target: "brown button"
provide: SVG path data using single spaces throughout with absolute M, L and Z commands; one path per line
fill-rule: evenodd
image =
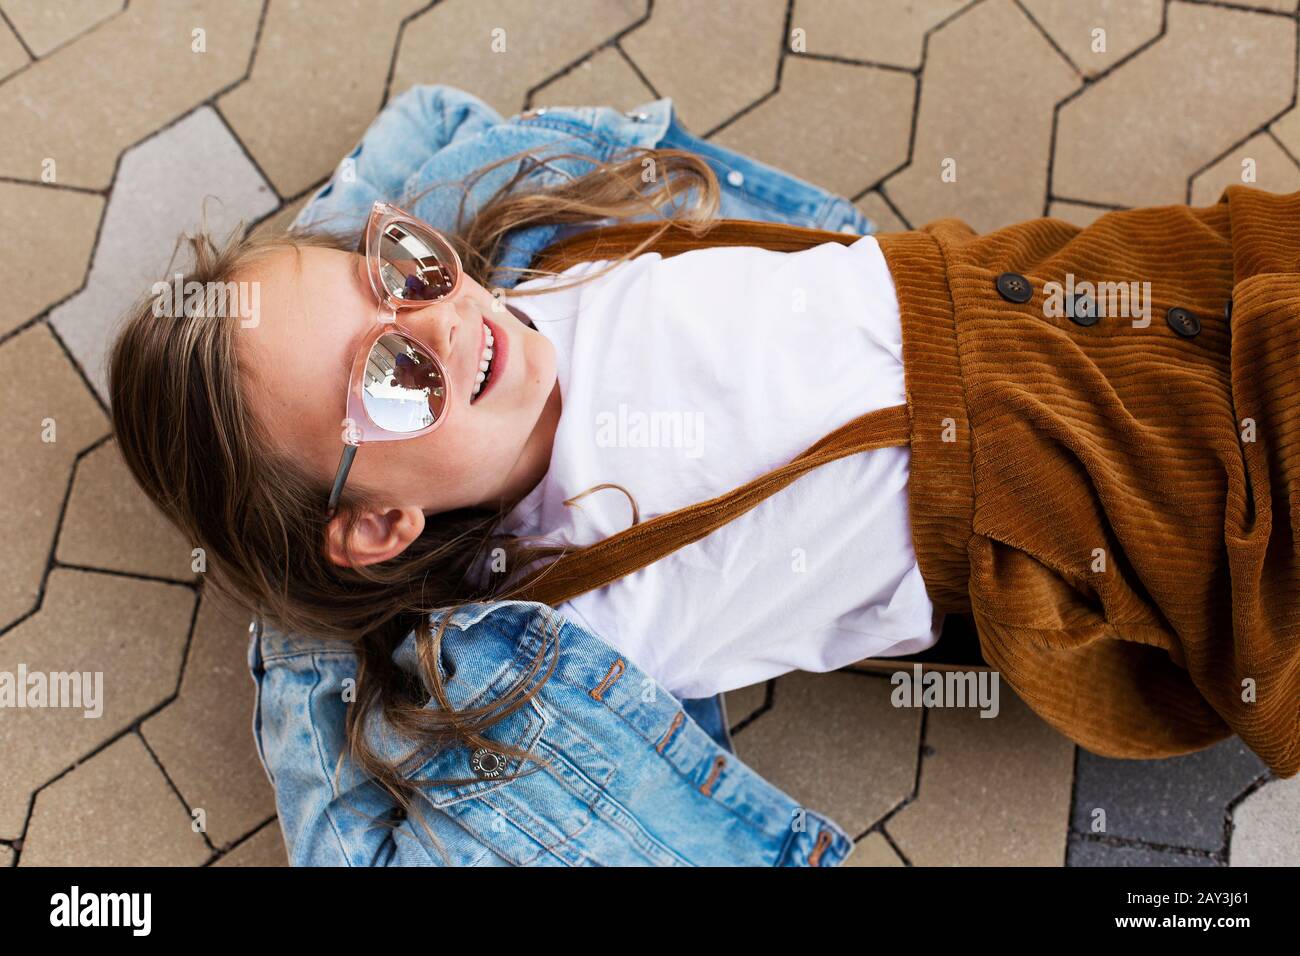
M 1021 274 L 1010 272 L 1004 272 L 995 278 L 995 286 L 1000 295 L 1007 300 L 1019 304 L 1027 303 L 1032 297 L 1033 293 L 1032 284 Z

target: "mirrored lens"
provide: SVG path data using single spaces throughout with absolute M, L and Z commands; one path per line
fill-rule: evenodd
M 368 355 L 362 387 L 363 404 L 369 416 L 380 427 L 400 433 L 417 431 L 433 424 L 445 409 L 447 402 L 447 385 L 436 361 L 417 345 L 399 333 L 387 333 L 378 339 Z
M 378 248 L 380 276 L 384 286 L 393 297 L 406 301 L 430 301 L 444 297 L 452 291 L 457 278 L 454 254 L 448 244 L 431 232 L 410 223 L 394 222 L 386 226 L 381 235 Z

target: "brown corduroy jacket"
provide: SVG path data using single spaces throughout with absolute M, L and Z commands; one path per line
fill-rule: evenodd
M 911 446 L 910 509 L 915 548 L 930 597 L 941 611 L 973 614 L 985 658 L 1041 716 L 1088 750 L 1113 757 L 1159 757 L 1197 750 L 1235 732 L 1280 776 L 1300 770 L 1300 193 L 1281 196 L 1234 185 L 1209 207 L 1168 206 L 1107 213 L 1086 228 L 1043 217 L 980 236 L 955 218 L 878 238 L 895 282 L 901 309 L 907 405 L 866 414 L 823 439 L 793 462 L 717 499 L 655 518 L 553 563 L 516 594 L 553 604 L 605 584 L 702 536 L 826 460 L 887 444 Z M 675 225 L 647 248 L 667 256 L 715 244 L 790 250 L 859 237 L 767 223 L 721 220 L 701 236 Z M 641 223 L 593 230 L 547 248 L 537 265 L 555 269 L 616 256 L 644 241 L 653 225 Z

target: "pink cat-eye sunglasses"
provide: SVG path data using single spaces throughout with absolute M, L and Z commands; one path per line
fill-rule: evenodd
M 389 202 L 375 202 L 365 229 L 363 243 L 369 282 L 380 304 L 375 328 L 360 341 L 350 372 L 342 437 L 345 446 L 327 504 L 326 519 L 334 514 L 359 445 L 366 442 L 402 440 L 424 436 L 439 427 L 447 418 L 451 385 L 448 371 L 439 356 L 399 319 L 400 312 L 452 297 L 461 288 L 463 272 L 458 253 L 437 230 Z

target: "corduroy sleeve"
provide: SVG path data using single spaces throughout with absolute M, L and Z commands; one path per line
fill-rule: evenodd
M 1200 749 L 1230 735 L 1230 728 L 1202 696 L 1177 657 L 1178 641 L 1159 622 L 1109 622 L 1098 598 L 1027 554 L 989 538 L 977 538 L 971 545 L 972 576 L 983 583 L 973 590 L 973 613 L 984 657 L 1037 714 L 1090 751 L 1108 757 L 1149 758 L 1177 755 Z M 1045 686 L 1057 688 L 1055 693 L 1040 693 Z

